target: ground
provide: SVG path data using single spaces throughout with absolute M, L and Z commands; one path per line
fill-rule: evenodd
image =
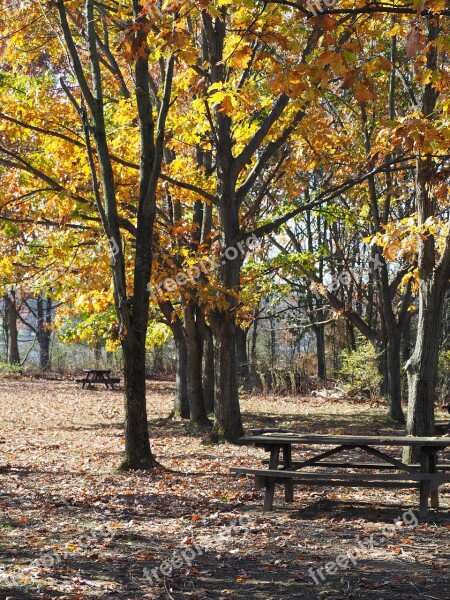
M 432 510 L 426 523 L 417 523 L 417 490 L 295 488 L 295 503 L 285 505 L 281 491 L 277 492 L 274 512 L 262 514 L 262 492 L 254 492 L 251 479 L 229 476 L 229 466 L 260 464 L 265 457 L 263 450 L 229 445 L 209 446 L 198 436 L 191 436 L 185 422 L 167 421 L 175 389 L 172 382 L 149 382 L 148 392 L 152 450 L 165 469 L 155 472 L 115 473 L 123 448 L 121 392 L 81 390 L 73 381 L 36 379 L 0 380 L 0 438 L 7 443 L 0 445 L 0 598 L 115 599 L 196 599 L 277 600 L 282 598 L 392 600 L 447 598 L 450 587 L 450 486 L 443 487 L 440 510 Z M 400 432 L 386 417 L 382 403 L 356 403 L 325 395 L 301 398 L 252 396 L 241 399 L 245 427 L 287 427 L 306 432 L 372 434 Z M 349 552 L 353 558 L 329 574 L 316 572 L 328 562 L 342 561 Z

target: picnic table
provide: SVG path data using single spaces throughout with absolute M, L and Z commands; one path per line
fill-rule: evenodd
M 76 383 L 82 383 L 83 390 L 87 384 L 88 387 L 98 384 L 104 384 L 107 389 L 116 389 L 114 385 L 120 383 L 120 378 L 110 378 L 111 370 L 93 369 L 82 370 L 85 374 L 84 378 L 76 379 Z
M 354 487 L 418 488 L 420 492 L 419 516 L 424 518 L 428 513 L 429 499 L 433 508 L 439 508 L 438 488 L 441 483 L 450 482 L 450 475 L 443 472 L 450 469 L 450 464 L 437 464 L 437 454 L 450 446 L 450 437 L 372 436 L 285 433 L 271 432 L 241 437 L 239 443 L 264 448 L 270 455 L 267 468 L 253 468 L 235 467 L 230 469 L 232 473 L 254 475 L 256 490 L 265 487 L 264 511 L 272 511 L 275 487 L 277 483 L 284 484 L 286 502 L 292 502 L 294 484 Z M 383 446 L 416 447 L 420 450 L 420 463 L 413 465 L 406 464 L 378 448 Z M 353 460 L 329 461 L 328 457 L 359 448 L 382 462 L 357 462 Z M 331 448 L 316 454 L 308 459 L 300 454 L 317 446 L 331 446 Z M 300 453 L 299 460 L 292 460 L 292 446 L 298 446 Z M 327 470 L 301 471 L 306 467 L 327 468 Z M 360 470 L 360 472 L 342 472 L 343 468 Z M 385 471 L 398 471 L 393 473 L 373 473 L 380 470 Z

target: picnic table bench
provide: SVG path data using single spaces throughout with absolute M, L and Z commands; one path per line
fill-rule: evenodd
M 111 370 L 93 369 L 89 369 L 87 370 L 83 370 L 85 377 L 74 380 L 78 383 L 82 383 L 83 390 L 87 384 L 88 387 L 98 384 L 104 384 L 107 389 L 116 389 L 115 385 L 120 383 L 120 378 L 110 378 Z
M 293 502 L 294 484 L 354 487 L 419 488 L 420 494 L 419 516 L 426 518 L 430 499 L 432 508 L 439 508 L 438 487 L 443 483 L 450 482 L 450 474 L 443 472 L 450 469 L 450 464 L 437 465 L 437 454 L 450 446 L 450 437 L 369 436 L 308 434 L 271 432 L 263 434 L 246 436 L 238 440 L 242 444 L 264 448 L 270 455 L 268 468 L 255 468 L 233 467 L 230 472 L 237 474 L 254 475 L 256 489 L 265 488 L 264 511 L 272 510 L 276 484 L 284 484 L 286 502 Z M 412 465 L 406 464 L 375 447 L 380 446 L 413 446 L 420 449 L 420 464 Z M 329 461 L 323 460 L 337 454 L 354 449 L 360 449 L 384 462 L 355 462 L 348 459 L 341 461 Z M 311 457 L 293 461 L 292 456 L 292 446 L 298 446 L 303 451 L 311 447 L 323 445 L 333 447 Z M 353 469 L 402 471 L 403 473 L 344 472 L 331 471 L 330 468 L 349 468 Z M 326 471 L 320 470 L 298 472 L 304 467 L 328 468 Z

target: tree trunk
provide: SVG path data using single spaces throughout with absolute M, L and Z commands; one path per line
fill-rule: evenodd
M 317 371 L 318 379 L 324 381 L 326 380 L 326 369 L 325 346 L 325 325 L 315 325 L 314 330 L 316 337 L 316 344 L 317 366 Z
M 17 311 L 15 296 L 15 291 L 10 291 L 6 296 L 7 315 L 8 327 L 8 364 L 20 364 L 20 357 L 18 343 L 17 313 Z
M 176 352 L 176 390 L 173 411 L 173 415 L 185 419 L 189 419 L 190 416 L 187 381 L 187 350 L 186 343 L 181 328 L 176 333 L 173 329 Z
M 408 435 L 423 436 L 434 436 L 434 415 L 435 395 L 438 367 L 438 360 L 441 336 L 443 304 L 447 287 L 447 281 L 425 281 L 420 281 L 420 294 L 419 315 L 415 348 L 411 357 L 407 364 L 408 386 L 408 400 L 407 431 Z M 412 447 L 407 447 L 404 452 L 404 459 L 409 462 L 415 462 L 419 457 Z
M 2 325 L 4 340 L 5 353 L 4 356 L 4 362 L 7 363 L 8 361 L 9 335 L 8 337 L 8 299 L 6 295 L 3 298 L 3 306 Z
M 385 337 L 382 337 L 382 339 L 377 341 L 375 345 L 377 356 L 377 368 L 378 372 L 381 377 L 380 390 L 380 395 L 387 398 L 388 388 L 388 377 L 387 354 L 387 343 Z
M 240 327 L 236 327 L 236 342 L 237 364 L 237 369 L 238 377 L 242 378 L 246 384 L 248 383 L 249 373 L 249 369 L 247 351 L 247 331 Z
M 191 428 L 196 429 L 210 424 L 205 407 L 203 395 L 202 370 L 202 341 L 196 317 L 196 305 L 192 302 L 188 302 L 184 310 L 184 329 L 187 352 L 187 384 L 189 403 Z
M 94 357 L 96 368 L 100 368 L 101 359 L 102 355 L 102 344 L 101 340 L 97 340 L 97 341 L 94 347 Z
M 206 323 L 202 331 L 203 339 L 204 367 L 203 390 L 205 409 L 208 414 L 214 413 L 214 380 L 215 374 L 214 351 L 214 345 L 212 331 Z
M 356 340 L 355 331 L 353 324 L 349 321 L 346 321 L 347 342 L 349 350 L 353 351 L 351 352 L 356 352 L 357 348 Z
M 276 336 L 274 324 L 274 320 L 271 316 L 269 320 L 270 328 L 269 345 L 270 361 L 271 369 L 273 370 L 275 365 L 276 355 Z
M 50 343 L 51 343 L 51 332 L 50 327 L 52 319 L 52 302 L 50 297 L 48 295 L 45 299 L 42 294 L 37 297 L 37 339 L 39 346 L 40 358 L 40 369 L 43 371 L 47 371 L 51 369 Z
M 256 352 L 258 333 L 258 319 L 256 314 L 255 316 L 251 337 L 250 352 L 250 373 L 252 389 L 259 388 L 261 387 L 261 382 L 257 372 L 257 350 Z
M 420 240 L 418 254 L 419 282 L 419 312 L 416 342 L 413 353 L 406 366 L 408 378 L 408 401 L 407 434 L 418 436 L 430 436 L 434 434 L 434 408 L 438 361 L 443 312 L 443 305 L 450 275 L 450 240 L 447 236 L 444 250 L 438 262 L 435 237 L 430 234 Z M 418 217 L 418 226 L 422 228 L 428 219 L 436 216 L 438 209 L 434 189 L 436 166 L 432 156 L 418 154 L 416 161 L 416 177 L 415 186 Z M 439 34 L 439 16 L 426 17 L 428 40 L 430 48 L 426 56 L 426 66 L 431 71 L 436 70 L 438 63 L 438 49 L 435 41 Z M 434 117 L 438 92 L 433 83 L 429 82 L 424 86 L 421 102 L 421 113 L 431 121 Z M 410 447 L 404 449 L 403 455 L 405 462 L 415 462 L 418 458 L 418 450 Z
M 388 269 L 384 257 L 381 257 L 379 266 L 375 272 L 375 276 L 378 286 L 381 304 L 382 333 L 385 337 L 384 341 L 385 351 L 385 387 L 384 391 L 387 397 L 388 407 L 388 413 L 390 417 L 401 424 L 405 424 L 405 419 L 402 408 L 401 401 L 401 359 L 400 355 L 401 349 L 401 328 L 404 323 L 404 321 L 396 316 L 393 305 L 394 301 L 393 294 L 390 290 Z
M 388 387 L 387 392 L 389 416 L 396 421 L 400 423 L 406 423 L 401 404 L 401 359 L 400 355 L 401 349 L 401 336 L 397 329 L 396 333 L 391 333 L 388 340 L 386 348 L 386 355 L 387 385 Z
M 145 366 L 145 343 L 134 336 L 130 331 L 122 340 L 122 345 L 124 365 L 125 411 L 125 452 L 124 459 L 120 468 L 124 470 L 129 469 L 138 470 L 151 468 L 155 464 L 150 447 L 146 405 Z
M 151 467 L 154 463 L 150 448 L 146 408 L 145 364 L 146 354 L 145 345 L 149 314 L 149 295 L 148 284 L 151 278 L 152 264 L 152 244 L 158 183 L 161 171 L 165 141 L 165 125 L 171 101 L 171 93 L 175 56 L 168 58 L 161 70 L 164 84 L 156 116 L 153 105 L 149 79 L 149 61 L 146 53 L 140 53 L 134 60 L 134 81 L 140 139 L 139 164 L 139 193 L 136 199 L 135 232 L 135 250 L 132 283 L 127 285 L 127 267 L 122 245 L 121 222 L 118 210 L 116 181 L 109 146 L 104 108 L 105 104 L 103 70 L 99 53 L 96 25 L 99 20 L 93 0 L 85 0 L 84 37 L 88 46 L 89 68 L 85 70 L 69 24 L 68 9 L 64 0 L 57 0 L 56 4 L 65 45 L 83 100 L 80 111 L 94 198 L 103 228 L 112 248 L 111 259 L 114 287 L 114 299 L 124 360 L 125 398 L 125 455 L 121 469 L 141 469 Z M 147 30 L 145 26 L 135 31 L 135 41 L 140 48 L 147 45 Z M 132 0 L 133 18 L 145 20 L 139 0 Z M 61 84 L 70 98 L 72 93 L 61 79 Z M 95 141 L 96 158 L 90 141 L 92 134 Z M 87 82 L 88 71 L 91 87 Z
M 231 319 L 222 319 L 214 328 L 214 345 L 216 370 L 215 389 L 216 402 L 215 407 L 215 422 L 211 437 L 213 441 L 223 441 L 236 442 L 243 434 L 243 430 L 239 404 L 237 374 L 236 364 L 235 325 Z

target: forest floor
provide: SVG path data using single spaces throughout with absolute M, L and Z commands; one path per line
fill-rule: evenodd
M 124 446 L 122 394 L 117 392 L 82 390 L 70 380 L 21 379 L 0 381 L 0 438 L 6 441 L 0 448 L 0 599 L 183 599 L 279 600 L 284 599 L 447 599 L 450 585 L 450 485 L 442 487 L 440 510 L 432 510 L 426 523 L 416 523 L 418 490 L 296 487 L 294 504 L 284 504 L 282 490 L 277 491 L 274 512 L 262 513 L 262 491 L 254 492 L 252 480 L 228 475 L 232 465 L 253 466 L 265 457 L 262 449 L 204 445 L 200 436 L 190 435 L 187 423 L 167 420 L 174 394 L 173 382 L 148 383 L 148 402 L 153 452 L 166 469 L 153 472 L 116 473 Z M 401 433 L 385 416 L 384 406 L 376 402 L 349 402 L 326 395 L 297 398 L 252 395 L 241 399 L 245 427 L 286 427 L 306 432 L 368 434 Z M 315 570 L 349 552 L 354 558 L 323 581 Z M 307 572 L 312 568 L 318 583 Z

